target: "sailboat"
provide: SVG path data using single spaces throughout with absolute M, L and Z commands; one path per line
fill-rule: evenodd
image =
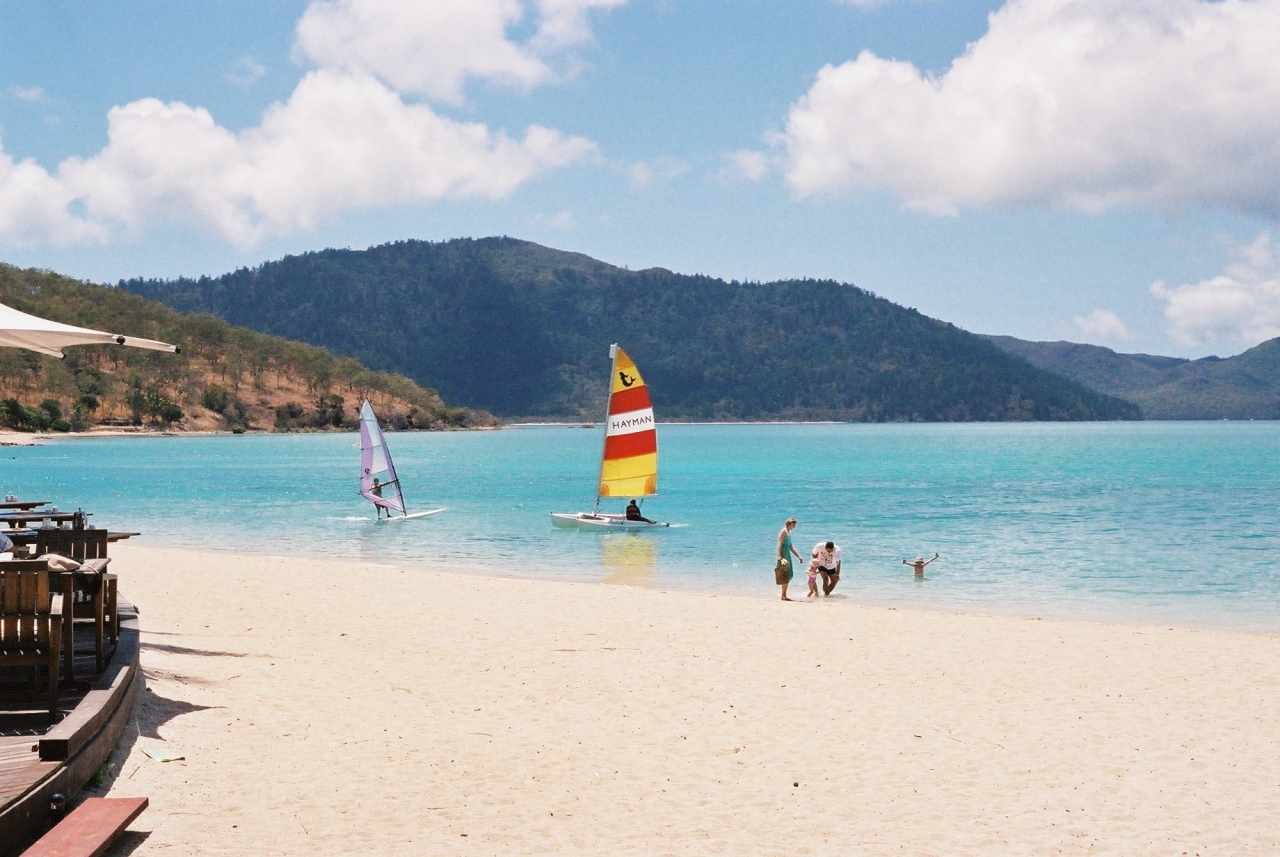
M 646 520 L 629 520 L 625 515 L 599 513 L 601 497 L 643 498 L 657 493 L 657 442 L 656 425 L 648 391 L 633 361 L 621 348 L 614 344 L 609 347 L 612 363 L 610 392 L 605 419 L 605 433 L 595 505 L 592 512 L 551 513 L 554 526 L 570 528 L 602 528 L 614 530 L 634 530 L 658 527 L 670 527 L 669 523 Z
M 443 508 L 411 513 L 407 512 L 399 480 L 382 432 L 370 402 L 367 398 L 363 403 L 360 413 L 361 461 L 360 494 L 373 503 L 378 508 L 387 510 L 387 521 L 400 521 L 425 517 L 442 512 Z

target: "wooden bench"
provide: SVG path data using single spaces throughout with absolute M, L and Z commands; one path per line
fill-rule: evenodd
M 46 671 L 49 715 L 52 721 L 58 714 L 58 664 L 62 639 L 63 611 L 62 596 L 52 596 L 50 590 L 50 573 L 46 562 L 38 560 L 0 561 L 0 666 L 43 666 Z
M 21 857 L 100 857 L 121 832 L 148 807 L 148 798 L 91 798 L 87 799 L 25 852 Z
M 67 530 L 56 528 L 36 529 L 37 553 L 58 553 L 81 560 L 107 557 L 109 534 L 106 529 L 91 529 Z

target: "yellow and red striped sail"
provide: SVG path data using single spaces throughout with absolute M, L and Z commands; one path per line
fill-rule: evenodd
M 605 443 L 598 492 L 601 497 L 636 497 L 652 495 L 657 492 L 657 445 L 656 426 L 650 399 L 646 386 L 634 363 L 624 351 L 615 345 L 613 349 L 614 362 L 606 429 Z

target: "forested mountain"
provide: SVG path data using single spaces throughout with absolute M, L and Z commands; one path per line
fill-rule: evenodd
M 1231 358 L 1208 357 L 1197 360 L 1139 354 L 1123 354 L 1104 347 L 1064 342 L 1031 342 L 1008 337 L 988 337 L 994 344 L 1042 368 L 1075 380 L 1093 389 L 1137 403 L 1147 419 L 1280 419 L 1280 339 L 1273 339 Z
M 510 417 L 595 419 L 603 406 L 608 343 L 620 342 L 639 363 L 662 417 L 692 419 L 975 420 L 1136 418 L 1138 409 L 1034 368 L 973 335 L 839 282 L 821 281 L 739 283 L 654 269 L 635 272 L 510 238 L 437 242 L 405 241 L 361 251 L 329 250 L 291 257 L 213 279 L 121 282 L 122 287 L 182 310 L 207 313 L 264 331 L 319 344 L 378 368 L 397 371 L 436 387 L 446 398 Z
M 107 345 L 69 347 L 63 360 L 16 348 L 0 348 L 0 425 L 17 430 L 84 430 L 105 422 L 116 425 L 152 423 L 174 428 L 244 431 L 249 429 L 284 430 L 354 427 L 360 401 L 368 395 L 391 428 L 439 428 L 494 424 L 492 416 L 446 405 L 434 390 L 423 389 L 405 377 L 367 369 L 351 357 L 337 357 L 323 349 L 250 330 L 207 315 L 181 315 L 169 307 L 116 288 L 88 284 L 47 272 L 0 265 L 0 304 L 56 321 L 181 345 L 180 355 Z
M 445 398 L 513 418 L 597 419 L 604 405 L 608 344 L 620 342 L 640 365 L 660 415 L 664 419 L 1007 420 L 1133 419 L 1138 408 L 1034 367 L 975 335 L 840 282 L 804 280 L 757 284 L 681 275 L 662 269 L 628 271 L 582 256 L 508 238 L 440 242 L 404 241 L 360 251 L 328 250 L 293 256 L 215 278 L 124 281 L 120 287 L 185 311 L 208 313 L 236 324 L 321 345 L 376 368 L 396 371 L 437 388 Z

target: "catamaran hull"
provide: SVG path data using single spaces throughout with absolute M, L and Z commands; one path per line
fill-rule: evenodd
M 389 523 L 415 519 L 435 515 L 446 510 L 443 508 L 418 512 L 392 517 L 377 519 L 381 522 Z
M 644 530 L 658 528 L 666 528 L 671 525 L 666 522 L 652 522 L 628 520 L 623 515 L 596 514 L 581 512 L 579 513 L 551 513 L 552 524 L 557 527 L 566 528 L 616 530 Z

